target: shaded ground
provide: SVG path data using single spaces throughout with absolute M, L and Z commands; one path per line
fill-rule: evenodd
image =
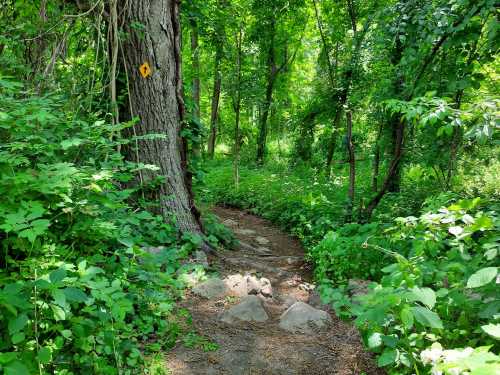
M 232 324 L 223 323 L 219 316 L 240 301 L 240 297 L 224 296 L 212 299 L 206 299 L 189 292 L 183 304 L 191 312 L 196 330 L 219 346 L 219 350 L 208 352 L 198 349 L 189 349 L 180 344 L 167 356 L 167 365 L 173 374 L 233 374 L 237 375 L 256 374 L 302 374 L 306 375 L 327 374 L 357 375 L 366 374 L 381 374 L 374 364 L 370 355 L 364 351 L 357 330 L 350 325 L 337 319 L 330 310 L 333 320 L 327 329 L 310 334 L 290 333 L 279 328 L 280 315 L 295 301 L 303 301 L 319 309 L 328 310 L 327 306 L 321 306 L 310 282 L 312 273 L 303 260 L 303 249 L 297 240 L 285 234 L 265 220 L 235 209 L 217 208 L 213 211 L 220 219 L 233 229 L 241 244 L 236 250 L 223 252 L 221 257 L 210 259 L 211 267 L 217 270 L 222 278 L 233 274 L 252 275 L 269 278 L 273 288 L 273 298 L 263 299 L 263 305 L 270 319 L 262 323 L 238 321 Z

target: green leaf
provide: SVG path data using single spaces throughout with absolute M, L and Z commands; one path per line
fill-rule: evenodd
M 66 276 L 66 270 L 62 268 L 60 268 L 50 273 L 49 278 L 51 282 L 52 283 L 56 283 L 63 280 Z
M 14 345 L 18 344 L 25 340 L 25 334 L 21 332 L 19 332 L 12 335 L 11 340 Z
M 382 367 L 395 363 L 397 358 L 397 350 L 393 349 L 386 348 L 380 357 L 378 357 L 377 363 L 379 367 Z
M 64 310 L 59 306 L 52 304 L 50 305 L 52 309 L 54 314 L 54 318 L 56 321 L 65 320 L 66 318 L 66 314 Z
M 406 329 L 410 329 L 413 327 L 414 321 L 414 317 L 412 312 L 408 306 L 406 306 L 401 310 L 400 317 L 403 324 Z
M 88 297 L 81 289 L 74 287 L 68 287 L 64 289 L 63 290 L 64 294 L 66 297 L 68 301 L 73 302 L 78 302 L 78 303 L 87 301 Z
M 433 290 L 429 288 L 424 288 L 414 287 L 411 291 L 410 296 L 410 300 L 413 301 L 418 301 L 422 303 L 428 307 L 430 309 L 431 309 L 435 306 L 436 300 L 436 296 Z
M 16 318 L 9 321 L 8 326 L 9 334 L 12 335 L 23 330 L 26 325 L 28 321 L 28 318 L 26 314 L 22 314 L 17 317 Z
M 51 362 L 52 358 L 52 353 L 50 348 L 46 347 L 42 347 L 39 351 L 37 357 L 37 358 L 41 364 L 47 364 Z
M 372 349 L 379 347 L 381 344 L 382 346 L 382 334 L 377 332 L 376 332 L 372 334 L 371 334 L 368 339 L 368 346 L 371 350 Z
M 500 324 L 496 323 L 498 324 L 490 324 L 481 326 L 482 330 L 491 336 L 498 340 L 500 340 Z
M 441 320 L 439 316 L 435 313 L 424 307 L 417 306 L 419 307 L 412 307 L 411 310 L 413 314 L 415 319 L 421 324 L 426 327 L 429 327 L 439 329 L 443 329 L 443 325 Z
M 8 352 L 4 353 L 0 353 L 0 364 L 5 364 L 14 361 L 17 357 L 17 353 L 15 352 Z
M 487 267 L 481 269 L 469 277 L 467 284 L 467 288 L 477 288 L 485 285 L 489 283 L 496 278 L 498 272 L 496 267 Z
M 21 362 L 20 361 L 16 361 L 11 363 L 4 367 L 4 375 L 30 375 L 28 368 Z

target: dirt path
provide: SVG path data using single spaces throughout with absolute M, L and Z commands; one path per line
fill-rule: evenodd
M 303 250 L 299 242 L 262 219 L 234 209 L 216 208 L 215 213 L 227 225 L 233 229 L 241 244 L 236 250 L 223 252 L 220 258 L 210 259 L 211 267 L 218 271 L 220 277 L 210 284 L 209 292 L 217 295 L 204 298 L 193 292 L 188 293 L 184 305 L 191 312 L 195 329 L 209 339 L 218 344 L 219 350 L 206 352 L 200 349 L 189 349 L 182 345 L 177 346 L 168 356 L 167 361 L 172 374 L 232 374 L 236 375 L 255 374 L 341 374 L 345 375 L 380 374 L 369 355 L 363 349 L 359 335 L 355 328 L 336 318 L 326 306 L 322 306 L 310 282 L 312 273 L 303 260 Z M 320 317 L 326 325 L 322 328 L 308 321 L 309 326 L 304 328 L 308 333 L 288 331 L 279 325 L 287 324 L 281 314 L 290 309 L 309 308 L 309 305 L 318 308 L 307 312 Z M 233 282 L 234 288 L 221 291 L 216 290 L 223 278 Z M 261 283 L 252 291 L 245 281 Z M 303 311 L 298 311 L 296 315 L 289 311 L 287 317 L 300 318 Z M 326 322 L 324 310 L 328 310 L 331 320 Z M 308 302 L 307 306 L 296 301 Z M 233 317 L 239 314 L 243 320 Z M 203 293 L 208 290 L 198 287 Z M 247 293 L 256 295 L 248 298 Z M 237 282 L 244 280 L 246 285 Z

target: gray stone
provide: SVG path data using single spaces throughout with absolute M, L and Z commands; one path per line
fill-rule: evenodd
M 266 238 L 261 236 L 257 236 L 255 239 L 255 240 L 258 244 L 263 246 L 268 244 L 271 242 Z
M 255 252 L 256 252 L 260 254 L 269 255 L 267 254 L 272 254 L 272 250 L 271 250 L 268 248 L 263 246 L 259 246 L 261 247 L 255 248 Z
M 265 297 L 268 298 L 272 298 L 273 296 L 273 291 L 271 283 L 267 278 L 261 278 L 260 281 L 261 286 L 260 290 L 260 294 Z
M 224 281 L 230 293 L 233 295 L 240 297 L 246 296 L 248 294 L 247 283 L 247 277 L 240 274 L 232 274 L 234 275 L 230 275 L 224 279 Z
M 284 330 L 294 333 L 314 334 L 315 330 L 320 330 L 326 328 L 331 320 L 330 315 L 324 311 L 316 309 L 305 303 L 301 302 L 297 302 L 289 307 L 281 316 L 279 326 Z
M 294 297 L 289 295 L 286 295 L 280 298 L 282 303 L 285 308 L 288 308 L 297 302 L 299 301 Z
M 248 294 L 256 295 L 260 293 L 261 285 L 260 281 L 257 277 L 253 276 L 247 276 L 247 286 Z
M 217 278 L 207 279 L 206 281 L 195 286 L 192 291 L 196 294 L 202 297 L 209 299 L 221 297 L 225 295 L 227 290 L 226 284 L 220 279 Z
M 197 250 L 195 253 L 195 263 L 199 264 L 208 269 L 209 265 L 207 256 L 205 252 L 200 250 Z
M 253 235 L 257 232 L 255 230 L 247 229 L 237 229 L 234 231 L 236 234 L 245 235 Z
M 231 324 L 237 321 L 248 321 L 263 322 L 268 320 L 268 315 L 262 306 L 261 300 L 256 296 L 251 295 L 244 298 L 241 302 L 222 314 L 221 320 L 226 323 Z

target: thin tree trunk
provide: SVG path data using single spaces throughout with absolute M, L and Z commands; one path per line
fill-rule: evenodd
M 158 211 L 169 222 L 174 221 L 180 231 L 201 234 L 202 230 L 199 213 L 195 207 L 191 186 L 191 176 L 187 169 L 186 140 L 181 137 L 182 122 L 184 114 L 184 106 L 182 96 L 180 38 L 180 31 L 178 1 L 172 0 L 151 0 L 146 2 L 139 0 L 120 0 L 118 12 L 124 18 L 121 23 L 125 25 L 126 38 L 123 45 L 130 86 L 130 100 L 134 115 L 138 116 L 140 121 L 134 130 L 138 136 L 153 133 L 166 135 L 164 138 L 142 139 L 138 141 L 137 155 L 142 163 L 156 165 L 159 171 L 146 170 L 142 172 L 145 183 L 161 182 L 151 190 L 148 197 L 159 204 Z M 138 68 L 145 62 L 151 66 L 151 74 L 145 78 L 140 73 Z M 139 32 L 131 26 L 138 23 L 145 28 Z M 127 156 L 133 160 L 137 157 L 133 153 Z
M 373 192 L 377 192 L 378 188 L 379 166 L 380 168 L 380 141 L 382 133 L 383 126 L 381 121 L 379 127 L 379 131 L 378 129 L 377 137 L 375 142 L 374 155 L 373 163 L 372 178 L 372 190 Z
M 241 102 L 241 92 L 242 66 L 242 48 L 243 34 L 242 28 L 241 24 L 236 37 L 237 56 L 236 65 L 237 72 L 236 77 L 237 80 L 236 85 L 236 93 L 233 104 L 235 115 L 234 145 L 234 153 L 233 168 L 234 180 L 236 189 L 240 188 L 239 187 L 239 179 L 240 181 L 239 172 L 240 146 L 240 124 Z
M 390 165 L 385 179 L 383 185 L 380 190 L 372 199 L 367 205 L 365 209 L 363 210 L 360 218 L 362 222 L 369 221 L 375 208 L 376 208 L 387 191 L 388 191 L 394 177 L 398 172 L 400 163 L 403 153 L 404 131 L 404 120 L 399 117 L 399 122 L 396 128 L 396 138 L 395 142 L 396 148 L 395 147 L 393 158 Z
M 214 157 L 217 133 L 217 123 L 220 97 L 222 77 L 221 75 L 220 66 L 222 58 L 222 45 L 219 45 L 216 52 L 214 66 L 214 81 L 212 98 L 211 105 L 211 111 L 210 132 L 208 142 L 208 148 L 207 152 L 210 159 Z
M 259 165 L 263 165 L 266 153 L 268 125 L 267 123 L 269 115 L 269 111 L 272 104 L 274 87 L 277 71 L 275 52 L 275 36 L 276 32 L 275 25 L 275 19 L 273 18 L 271 25 L 271 36 L 268 53 L 267 60 L 268 76 L 266 90 L 265 100 L 263 104 L 262 111 L 259 121 L 259 130 L 257 142 L 257 151 L 256 160 Z
M 193 117 L 198 124 L 200 121 L 200 97 L 201 93 L 200 74 L 200 56 L 198 36 L 198 27 L 196 19 L 191 19 L 190 23 L 191 29 L 191 43 L 192 65 L 193 76 L 192 85 L 192 96 L 194 108 L 193 109 Z M 199 156 L 200 153 L 199 144 L 195 143 L 193 148 L 193 152 L 195 156 Z
M 347 125 L 346 123 L 347 131 L 347 144 L 349 156 L 349 180 L 348 199 L 348 203 L 346 215 L 346 222 L 352 221 L 352 216 L 354 204 L 355 192 L 355 155 L 354 146 L 352 140 L 352 114 L 351 110 L 347 110 L 346 115 Z

